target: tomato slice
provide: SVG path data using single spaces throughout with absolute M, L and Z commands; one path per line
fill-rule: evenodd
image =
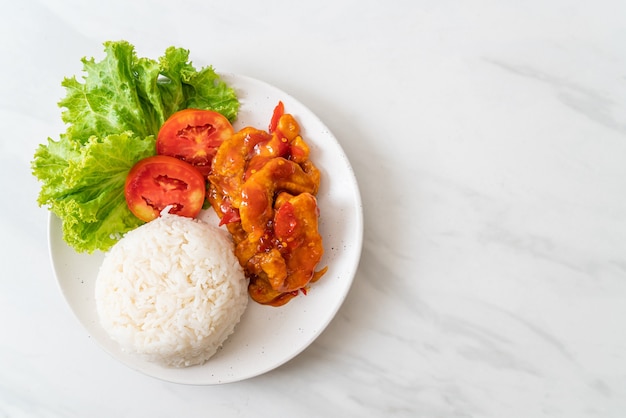
M 205 198 L 206 189 L 204 177 L 195 167 L 174 157 L 159 155 L 140 160 L 131 168 L 125 183 L 125 197 L 129 208 L 133 214 L 143 221 L 148 222 L 158 217 L 163 209 L 171 205 L 170 213 L 193 218 L 197 216 L 202 208 Z
M 206 177 L 210 172 L 212 160 L 222 142 L 232 136 L 234 130 L 229 120 L 220 113 L 208 110 L 192 109 L 186 109 L 177 112 L 168 118 L 161 128 L 157 136 L 156 147 L 157 154 L 171 156 L 187 162 L 194 166 Z

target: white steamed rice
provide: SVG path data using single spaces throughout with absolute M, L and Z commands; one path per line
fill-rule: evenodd
M 102 326 L 124 351 L 139 354 L 151 361 L 174 367 L 184 367 L 203 363 L 213 356 L 235 328 L 248 304 L 247 279 L 233 252 L 233 245 L 227 233 L 204 222 L 165 213 L 162 216 L 126 234 L 105 256 L 96 281 L 95 300 Z

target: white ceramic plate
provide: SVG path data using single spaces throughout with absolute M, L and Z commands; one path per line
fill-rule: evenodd
M 311 147 L 311 158 L 323 174 L 318 197 L 321 212 L 320 231 L 323 237 L 325 254 L 319 266 L 328 265 L 328 271 L 318 282 L 313 284 L 307 295 L 300 295 L 281 307 L 263 306 L 251 301 L 234 333 L 217 353 L 204 365 L 180 369 L 168 368 L 148 362 L 121 351 L 100 326 L 94 303 L 94 283 L 104 254 L 78 254 L 63 241 L 61 220 L 51 214 L 49 221 L 49 238 L 50 254 L 57 279 L 63 294 L 74 313 L 93 339 L 114 357 L 133 369 L 154 377 L 176 383 L 203 385 L 218 384 L 239 381 L 265 373 L 287 362 L 308 347 L 327 326 L 340 308 L 351 286 L 360 258 L 363 234 L 362 204 L 356 180 L 344 151 L 326 126 L 308 109 L 292 97 L 272 86 L 254 79 L 238 75 L 226 74 L 222 78 L 235 88 L 241 103 L 238 119 L 234 124 L 236 130 L 248 125 L 266 130 L 274 108 L 279 100 L 283 101 L 286 113 L 291 113 L 301 125 L 302 134 Z M 206 212 L 208 219 L 218 219 Z

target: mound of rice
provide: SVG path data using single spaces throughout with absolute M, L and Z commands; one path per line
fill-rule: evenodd
M 246 308 L 248 301 L 247 287 L 248 282 L 234 254 L 232 241 L 226 232 L 201 221 L 164 213 L 162 216 L 126 234 L 105 256 L 96 281 L 95 300 L 102 326 L 124 351 L 139 354 L 151 361 L 174 367 L 184 367 L 203 363 L 213 356 L 235 328 Z

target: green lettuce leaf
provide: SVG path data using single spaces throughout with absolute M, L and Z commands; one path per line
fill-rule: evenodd
M 237 117 L 239 103 L 235 91 L 220 79 L 218 75 L 210 65 L 198 71 L 188 62 L 189 52 L 183 49 L 170 47 L 166 51 L 164 56 L 159 60 L 163 76 L 158 84 L 162 97 L 167 98 L 163 103 L 170 106 L 164 110 L 172 113 L 178 110 L 186 108 L 210 109 L 219 112 L 232 121 Z
M 61 117 L 68 125 L 67 135 L 73 140 L 84 142 L 92 135 L 100 136 L 128 131 L 133 131 L 138 138 L 156 134 L 164 121 L 176 111 L 187 108 L 210 109 L 221 113 L 232 121 L 238 113 L 239 103 L 233 89 L 223 82 L 211 66 L 196 70 L 189 60 L 189 51 L 181 48 L 169 47 L 158 61 L 137 57 L 134 47 L 126 41 L 105 42 L 105 58 L 101 61 L 83 58 L 84 78 L 80 83 L 75 76 L 63 80 L 62 84 L 66 89 L 66 97 L 59 102 L 59 107 L 66 108 Z
M 42 184 L 37 204 L 45 206 L 62 219 L 64 240 L 78 252 L 106 251 L 125 233 L 143 223 L 132 215 L 125 202 L 124 187 L 126 176 L 133 165 L 141 159 L 155 154 L 155 138 L 164 121 L 175 112 L 190 107 L 218 111 L 231 120 L 236 118 L 239 108 L 239 103 L 234 90 L 224 83 L 211 66 L 197 70 L 189 60 L 189 51 L 171 46 L 159 60 L 137 57 L 134 46 L 125 41 L 104 43 L 105 57 L 101 60 L 82 58 L 84 74 L 81 82 L 75 76 L 62 80 L 67 95 L 58 103 L 68 130 L 57 140 L 50 139 L 37 148 L 31 165 L 33 174 Z
M 77 146 L 64 135 L 58 142 L 48 138 L 48 145 L 40 145 L 36 151 L 32 166 L 34 175 L 51 180 L 43 183 L 38 199 L 40 205 L 49 205 L 49 209 L 63 220 L 63 239 L 78 252 L 90 252 L 108 249 L 126 232 L 135 228 L 143 223 L 131 213 L 126 204 L 124 193 L 124 184 L 129 171 L 136 162 L 154 154 L 155 140 L 153 136 L 140 139 L 133 136 L 132 131 L 99 138 L 93 135 L 83 146 Z

